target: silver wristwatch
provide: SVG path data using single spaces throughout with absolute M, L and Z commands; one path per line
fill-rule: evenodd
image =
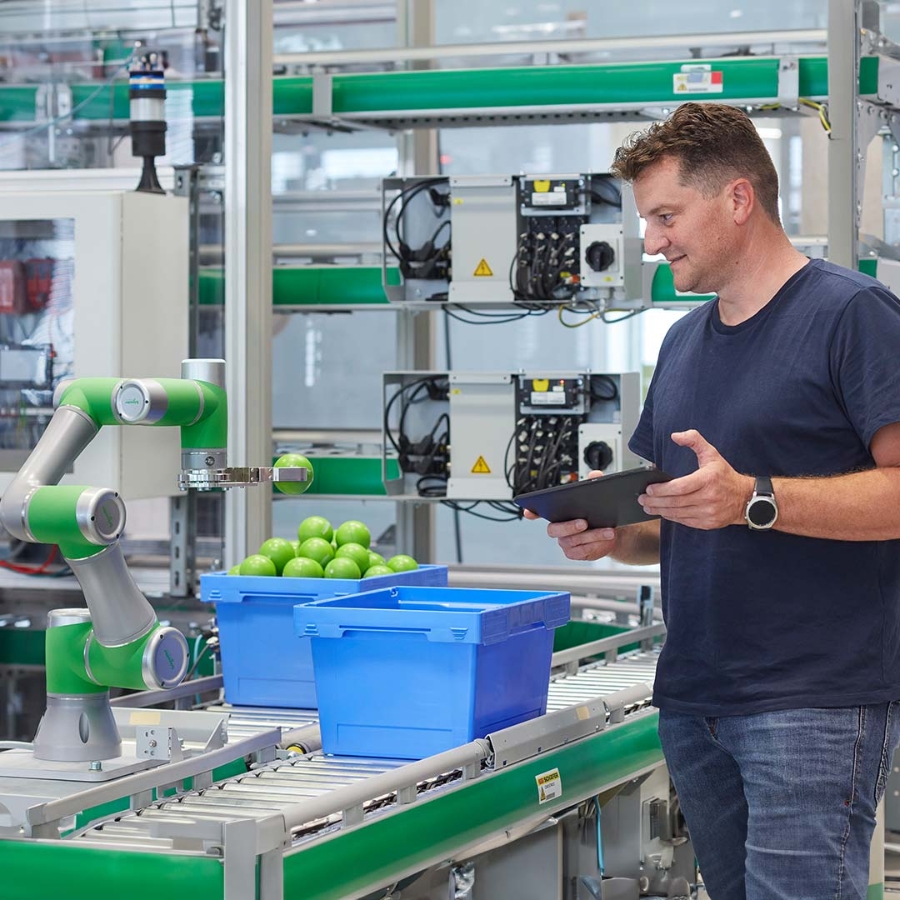
M 760 476 L 755 479 L 754 490 L 746 506 L 745 513 L 745 518 L 750 530 L 770 530 L 778 519 L 778 508 L 771 479 L 770 477 Z

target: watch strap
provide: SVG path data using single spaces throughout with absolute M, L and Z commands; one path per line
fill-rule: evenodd
M 771 478 L 767 476 L 757 476 L 755 480 L 754 491 L 754 495 L 765 494 L 774 496 L 774 490 Z

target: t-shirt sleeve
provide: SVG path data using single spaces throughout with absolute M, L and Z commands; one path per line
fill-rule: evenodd
M 831 347 L 830 363 L 833 380 L 846 416 L 868 449 L 876 432 L 883 427 L 900 421 L 900 366 L 897 359 L 900 346 L 900 300 L 886 289 L 875 286 L 862 289 L 848 304 L 837 326 Z
M 643 459 L 655 464 L 653 445 L 653 398 L 655 379 L 655 375 L 651 382 L 638 424 L 628 443 L 629 449 L 636 455 Z

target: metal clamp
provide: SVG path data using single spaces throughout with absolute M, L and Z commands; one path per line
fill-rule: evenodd
M 178 479 L 179 489 L 183 491 L 190 489 L 202 491 L 240 487 L 247 487 L 262 483 L 293 482 L 306 482 L 309 478 L 309 471 L 305 466 L 293 467 L 267 467 L 227 467 L 223 469 L 182 469 Z

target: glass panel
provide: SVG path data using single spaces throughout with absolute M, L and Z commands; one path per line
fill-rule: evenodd
M 697 1 L 674 5 L 666 0 L 644 0 L 638 4 L 589 3 L 584 0 L 521 0 L 515 3 L 490 4 L 475 0 L 437 0 L 435 5 L 438 41 L 446 44 L 515 41 L 558 41 L 570 39 L 627 37 L 642 35 L 716 34 L 740 31 L 824 28 L 827 22 L 827 0 L 801 0 L 790 5 L 770 0 L 755 3 L 735 2 L 724 4 L 710 4 Z
M 75 231 L 73 218 L 47 220 L 0 220 L 0 449 L 3 455 L 0 468 L 7 470 L 21 464 L 35 445 L 52 413 L 53 390 L 61 380 L 72 377 L 74 370 L 74 320 L 73 315 L 74 245 Z

